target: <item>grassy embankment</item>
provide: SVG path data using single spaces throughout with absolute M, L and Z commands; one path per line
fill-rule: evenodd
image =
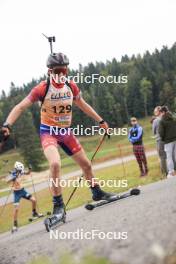
M 148 158 L 149 168 L 149 176 L 143 179 L 139 178 L 139 170 L 135 160 L 125 163 L 125 171 L 123 165 L 123 164 L 114 166 L 104 169 L 96 171 L 95 175 L 97 178 L 105 180 L 105 181 L 109 179 L 114 180 L 117 182 L 121 180 L 126 179 L 128 183 L 128 188 L 116 187 L 111 188 L 105 187 L 104 189 L 108 191 L 122 192 L 132 187 L 150 183 L 161 179 L 161 175 L 157 155 L 152 157 Z M 121 145 L 122 155 L 124 156 L 132 154 L 131 148 L 126 137 L 112 137 L 112 139 L 105 142 L 102 148 L 98 154 L 96 158 L 96 162 L 101 162 L 109 159 L 109 155 L 112 159 L 120 156 L 119 144 Z M 89 189 L 85 187 L 80 187 L 77 191 L 70 203 L 68 209 L 75 208 L 86 203 L 91 200 L 91 195 Z M 52 210 L 51 195 L 48 189 L 45 189 L 37 193 L 38 203 L 41 212 L 46 212 Z M 13 204 L 8 204 L 0 220 L 0 232 L 4 232 L 10 229 L 12 222 Z M 28 224 L 28 219 L 31 214 L 31 206 L 29 201 L 22 200 L 20 205 L 19 222 L 20 226 Z M 155 142 L 152 138 L 150 125 L 147 119 L 141 121 L 145 129 L 144 140 L 147 150 L 154 148 Z M 89 157 L 91 156 L 99 139 L 97 136 L 92 138 L 87 138 L 81 139 Z M 70 158 L 63 157 L 63 173 L 75 170 L 77 168 L 74 164 Z M 63 189 L 64 200 L 67 200 L 69 195 L 73 188 L 74 187 L 67 187 Z M 14 153 L 13 158 L 13 162 L 10 158 L 10 164 L 13 164 L 14 160 L 19 157 L 17 153 Z

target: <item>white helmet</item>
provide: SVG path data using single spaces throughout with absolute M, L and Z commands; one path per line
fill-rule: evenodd
M 24 174 L 24 167 L 23 163 L 16 161 L 14 165 L 14 168 L 19 172 L 22 174 Z

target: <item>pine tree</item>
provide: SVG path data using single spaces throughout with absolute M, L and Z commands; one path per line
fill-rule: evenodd
M 148 110 L 147 108 L 148 102 L 151 98 L 150 99 L 151 95 L 152 92 L 151 91 L 152 86 L 151 82 L 144 77 L 141 81 L 140 84 L 140 90 L 143 97 L 144 103 L 145 116 L 147 117 L 148 115 Z
M 36 132 L 36 130 L 33 124 L 32 115 L 30 111 L 29 110 L 22 114 L 22 115 L 15 126 L 14 131 L 15 134 L 17 138 L 17 142 L 20 148 L 20 151 L 24 158 L 24 160 L 26 164 L 27 165 L 31 164 L 34 170 L 38 170 L 40 169 L 40 165 L 44 158 L 42 153 L 40 144 L 39 140 L 39 136 Z

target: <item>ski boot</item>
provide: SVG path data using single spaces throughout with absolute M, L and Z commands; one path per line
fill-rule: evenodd
M 66 213 L 64 207 L 65 206 L 59 206 L 56 204 L 54 204 L 53 213 L 52 215 L 44 220 L 44 222 L 47 232 L 49 232 L 52 228 L 53 227 L 59 223 L 61 222 L 65 223 L 66 221 Z
M 92 195 L 93 193 L 92 198 L 95 201 L 105 200 L 108 201 L 115 199 L 117 196 L 117 194 L 111 193 L 106 192 L 102 190 L 101 189 L 97 184 L 96 186 L 92 187 L 91 186 Z
M 43 216 L 44 215 L 35 211 L 32 212 L 32 217 L 35 218 L 39 218 Z
M 31 222 L 39 218 L 45 216 L 43 214 L 36 212 L 38 211 L 33 210 L 32 215 L 32 217 L 28 219 L 30 222 Z
M 11 232 L 12 234 L 18 231 L 18 227 L 17 226 L 13 226 Z

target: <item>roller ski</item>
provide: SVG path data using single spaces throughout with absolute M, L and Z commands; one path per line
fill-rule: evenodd
M 94 201 L 99 201 L 101 202 L 94 203 L 90 203 L 85 206 L 86 209 L 88 210 L 92 210 L 96 208 L 110 203 L 113 202 L 130 197 L 131 196 L 138 195 L 140 194 L 140 190 L 138 189 L 132 189 L 131 191 L 121 194 L 115 194 L 107 193 L 101 190 L 100 189 L 100 193 L 99 197 L 98 194 L 96 197 L 96 195 L 92 197 Z M 101 197 L 101 193 L 102 191 L 102 195 Z
M 99 186 L 100 185 L 96 185 L 93 187 L 91 187 L 92 195 L 93 202 L 94 201 L 106 200 L 106 201 L 114 198 L 118 195 L 114 193 L 112 193 L 106 192 L 102 190 Z
M 35 212 L 33 212 L 32 217 L 31 217 L 27 220 L 30 222 L 32 222 L 42 217 L 44 217 L 44 214 L 39 213 Z
M 11 230 L 12 235 L 13 234 L 18 231 L 18 227 L 17 226 L 13 226 Z
M 49 217 L 48 217 L 44 220 L 44 224 L 47 231 L 48 232 L 53 228 L 59 224 L 60 223 L 65 223 L 66 221 L 66 213 L 64 207 L 65 206 L 62 206 L 54 205 L 53 214 Z

